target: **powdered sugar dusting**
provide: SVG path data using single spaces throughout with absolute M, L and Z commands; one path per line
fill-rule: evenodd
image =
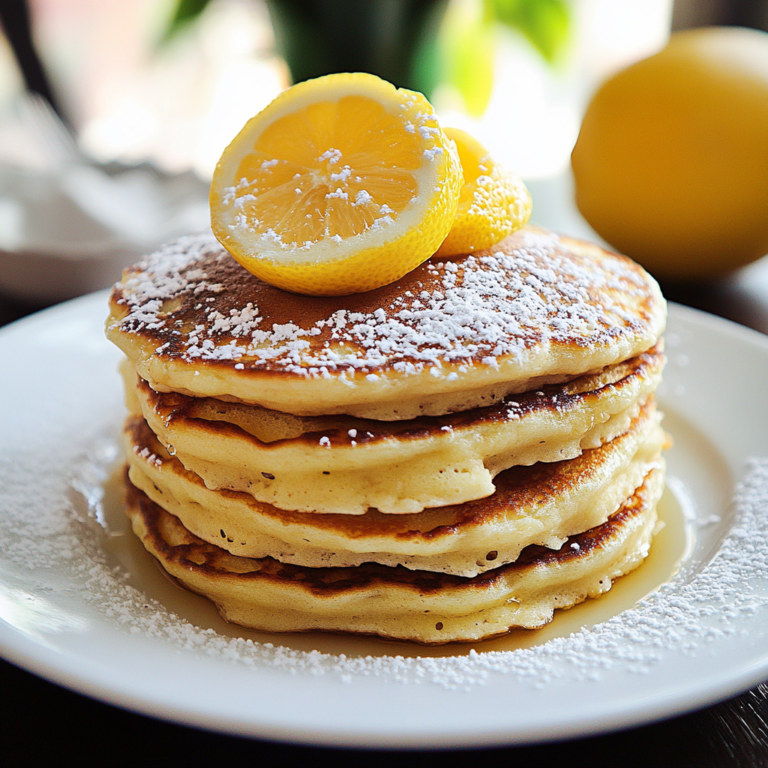
M 222 272 L 232 269 L 232 260 L 210 234 L 184 238 L 164 247 L 134 268 L 114 296 L 127 308 L 127 315 L 115 325 L 120 332 L 158 337 L 157 354 L 174 354 L 187 361 L 235 361 L 250 369 L 271 369 L 310 377 L 388 369 L 405 376 L 432 369 L 432 375 L 443 376 L 442 364 L 497 367 L 502 358 L 524 361 L 531 348 L 545 349 L 558 343 L 592 346 L 662 330 L 656 290 L 636 268 L 620 258 L 570 254 L 555 235 L 526 233 L 495 251 L 454 261 L 428 262 L 404 290 L 383 294 L 379 304 L 360 311 L 340 308 L 306 322 L 297 317 L 277 324 L 269 315 L 273 308 L 256 298 L 239 305 L 243 292 L 228 297 Z M 190 325 L 188 318 L 194 300 L 196 322 Z M 241 280 L 259 282 L 242 269 Z M 172 304 L 186 305 L 183 319 Z
M 692 655 L 708 650 L 717 639 L 736 633 L 733 617 L 768 615 L 768 457 L 753 459 L 734 497 L 734 521 L 715 558 L 696 574 L 681 574 L 632 609 L 590 629 L 528 649 L 487 652 L 472 650 L 469 654 L 436 658 L 389 656 L 348 657 L 342 654 L 299 651 L 277 644 L 223 636 L 213 629 L 197 627 L 176 615 L 132 586 L 130 575 L 110 563 L 103 546 L 103 486 L 118 451 L 114 441 L 107 437 L 95 441 L 74 472 L 65 472 L 65 461 L 46 456 L 46 473 L 32 477 L 20 471 L 17 461 L 0 463 L 0 485 L 6 490 L 0 500 L 0 549 L 4 562 L 41 574 L 56 569 L 70 572 L 77 594 L 113 622 L 118 631 L 155 638 L 176 647 L 179 652 L 199 654 L 252 669 L 273 668 L 288 672 L 331 677 L 352 684 L 359 678 L 374 676 L 407 684 L 430 683 L 450 689 L 470 689 L 500 674 L 511 675 L 521 684 L 540 688 L 560 679 L 598 680 L 608 670 L 644 674 L 669 653 Z M 66 486 L 87 502 L 89 513 L 82 516 L 66 493 Z M 766 625 L 766 621 L 754 621 L 753 632 Z
M 343 141 L 344 150 L 330 146 L 312 159 L 297 163 L 292 151 L 282 152 L 268 142 L 269 150 L 256 139 L 246 156 L 251 161 L 240 164 L 232 185 L 219 187 L 220 206 L 217 221 L 224 236 L 264 252 L 310 255 L 315 245 L 323 249 L 344 239 L 355 240 L 363 247 L 368 234 L 388 229 L 395 223 L 394 210 L 386 203 L 387 199 L 406 215 L 409 208 L 429 200 L 428 189 L 442 164 L 442 132 L 432 111 L 417 111 L 410 99 L 399 105 L 403 111 L 401 128 L 415 137 L 418 129 L 419 141 L 411 146 L 411 159 L 402 164 L 402 155 L 396 159 L 387 153 L 395 137 L 377 119 L 350 144 Z M 317 151 L 333 139 L 316 125 L 311 142 Z M 375 168 L 360 159 L 366 156 L 365 142 L 369 142 L 380 167 Z M 389 184 L 381 185 L 381 170 L 388 167 L 394 172 L 386 177 L 399 188 L 393 197 Z M 285 185 L 291 183 L 293 194 L 283 194 L 281 203 L 276 201 Z M 276 151 L 281 155 L 259 162 L 253 160 Z M 421 161 L 413 165 L 418 150 L 422 153 Z M 401 150 L 412 141 L 398 142 Z M 214 187 L 225 179 L 214 178 Z M 433 190 L 439 194 L 442 188 L 438 185 Z M 301 169 L 290 177 L 291 169 Z

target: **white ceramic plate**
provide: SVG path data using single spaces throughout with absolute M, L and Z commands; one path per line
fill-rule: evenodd
M 701 313 L 673 305 L 667 337 L 669 362 L 660 399 L 675 445 L 668 454 L 669 487 L 661 508 L 667 524 L 642 569 L 618 582 L 608 596 L 562 614 L 548 628 L 482 644 L 422 650 L 402 644 L 327 635 L 269 636 L 225 625 L 207 601 L 171 585 L 125 530 L 118 491 L 116 443 L 122 411 L 117 352 L 101 337 L 107 295 L 95 294 L 31 317 L 0 331 L 2 417 L 0 434 L 0 645 L 6 658 L 42 676 L 102 700 L 158 717 L 221 731 L 303 743 L 384 746 L 498 745 L 545 740 L 614 729 L 674 714 L 733 694 L 768 677 L 768 337 Z

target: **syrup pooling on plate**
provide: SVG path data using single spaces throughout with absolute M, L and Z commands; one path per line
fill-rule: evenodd
M 406 647 L 389 645 L 387 659 L 365 658 L 370 648 L 384 645 L 357 640 L 359 657 L 340 659 L 339 638 L 284 638 L 249 645 L 243 638 L 232 637 L 232 626 L 212 633 L 187 624 L 138 591 L 128 589 L 121 574 L 103 568 L 102 546 L 84 541 L 59 498 L 74 467 L 72 455 L 86 450 L 95 418 L 99 426 L 119 404 L 114 356 L 84 351 L 100 349 L 96 332 L 102 299 L 98 297 L 50 312 L 34 329 L 29 324 L 9 329 L 2 340 L 4 354 L 29 355 L 12 394 L 31 404 L 32 378 L 55 372 L 60 394 L 76 424 L 29 418 L 3 422 L 14 439 L 0 464 L 2 493 L 0 518 L 3 579 L 13 567 L 18 579 L 24 578 L 29 592 L 103 627 L 104 634 L 87 633 L 77 639 L 77 647 L 106 659 L 104 695 L 123 688 L 125 663 L 147 664 L 153 647 L 169 646 L 178 662 L 216 691 L 225 680 L 255 682 L 268 692 L 272 680 L 284 692 L 309 676 L 312 687 L 329 685 L 349 696 L 370 697 L 371 685 L 385 695 L 421 702 L 435 685 L 449 689 L 479 686 L 474 692 L 448 691 L 438 696 L 457 695 L 456 705 L 504 702 L 511 688 L 565 699 L 563 706 L 577 708 L 586 699 L 600 706 L 598 727 L 610 727 L 620 718 L 643 716 L 612 693 L 637 684 L 670 702 L 669 666 L 692 670 L 672 688 L 692 685 L 705 698 L 716 695 L 723 675 L 713 681 L 712 656 L 728 664 L 727 679 L 764 668 L 764 648 L 759 647 L 766 626 L 759 600 L 768 597 L 765 508 L 768 501 L 768 468 L 765 457 L 741 473 L 743 454 L 733 454 L 723 430 L 711 431 L 713 453 L 743 479 L 733 509 L 718 506 L 725 532 L 736 526 L 702 580 L 687 568 L 670 586 L 638 606 L 586 634 L 582 633 L 522 652 L 470 653 L 469 648 L 419 649 L 420 660 L 398 659 Z M 687 320 L 684 350 L 692 359 L 678 380 L 689 393 L 695 388 L 739 432 L 765 424 L 765 404 L 745 396 L 741 382 L 764 374 L 765 348 L 735 333 L 725 324 L 673 308 L 674 331 Z M 57 338 L 69 363 L 51 368 L 50 342 L 36 347 L 33 329 L 50 338 L 50 319 L 56 327 L 85 329 L 79 337 Z M 706 356 L 725 356 L 740 375 L 727 381 L 690 350 L 694 341 Z M 707 518 L 711 491 L 676 464 L 670 470 L 683 478 Z M 165 702 L 173 692 L 148 689 L 137 692 L 137 706 L 148 712 L 161 695 Z M 525 710 L 507 708 L 509 738 L 526 738 L 514 725 Z M 536 710 L 550 730 L 563 724 L 561 713 Z M 753 452 L 766 457 L 768 452 L 761 429 L 753 433 Z M 35 648 L 35 640 L 27 634 L 16 643 L 11 629 L 8 648 Z M 672 415 L 686 406 L 671 390 L 664 406 Z M 762 362 L 762 368 L 736 365 L 727 354 L 735 349 L 747 361 Z M 431 653 L 465 653 L 461 658 L 431 659 Z M 737 637 L 742 651 L 748 637 L 758 638 L 743 654 L 734 650 Z M 57 657 L 57 665 L 73 657 L 72 644 Z M 691 444 L 691 464 L 697 466 L 699 439 Z M 481 733 L 482 722 L 464 722 L 470 732 Z M 703 418 L 691 420 L 706 432 L 712 422 Z M 110 636 L 122 658 L 109 658 Z M 74 659 L 71 675 L 78 680 L 82 666 Z M 362 724 L 357 720 L 343 725 L 347 734 Z M 729 499 L 732 488 L 716 486 L 719 493 Z M 211 705 L 210 717 L 227 717 Z M 48 634 L 46 648 L 57 639 Z M 423 728 L 438 728 L 426 720 Z M 144 574 L 144 565 L 131 571 Z M 116 441 L 118 426 L 110 431 Z
M 104 545 L 111 556 L 132 573 L 131 582 L 152 600 L 157 616 L 140 618 L 151 606 L 138 609 L 129 624 L 148 627 L 151 635 L 169 620 L 163 615 L 170 610 L 173 623 L 180 622 L 175 632 L 180 640 L 187 632 L 193 635 L 213 629 L 216 637 L 229 638 L 237 645 L 238 636 L 262 644 L 280 643 L 287 658 L 317 649 L 338 660 L 338 654 L 345 654 L 351 659 L 347 670 L 337 669 L 338 674 L 355 674 L 365 669 L 364 656 L 371 658 L 369 674 L 384 674 L 388 657 L 438 659 L 447 665 L 452 657 L 467 658 L 471 647 L 482 653 L 502 652 L 504 658 L 518 649 L 538 647 L 558 638 L 566 640 L 575 632 L 594 627 L 637 607 L 642 610 L 642 600 L 666 583 L 673 581 L 680 567 L 689 558 L 694 523 L 686 517 L 675 494 L 667 490 L 659 506 L 660 529 L 648 559 L 643 567 L 624 577 L 601 600 L 590 600 L 565 612 L 558 613 L 551 624 L 539 630 L 519 630 L 505 637 L 470 646 L 461 644 L 444 647 L 414 647 L 405 643 L 314 635 L 277 636 L 234 627 L 221 620 L 205 599 L 192 594 L 168 581 L 162 570 L 153 566 L 152 559 L 131 533 L 124 512 L 124 498 L 122 484 L 122 464 L 113 465 L 111 477 L 104 487 L 103 506 L 99 514 L 104 520 L 109 536 Z M 247 647 L 238 651 L 233 646 L 232 655 L 248 658 Z M 617 642 L 622 633 L 616 626 L 612 642 Z M 438 670 L 433 667 L 429 674 L 439 682 Z M 450 669 L 445 669 L 445 685 L 451 677 Z M 626 621 L 632 627 L 636 618 L 628 617 Z M 502 664 L 502 659 L 494 657 L 494 665 Z M 569 650 L 561 648 L 560 652 L 567 656 Z M 97 476 L 90 470 L 86 471 L 90 477 Z M 482 675 L 473 682 L 481 683 Z M 645 663 L 653 663 L 650 655 Z M 375 666 L 372 658 L 380 660 Z
M 768 570 L 753 570 L 768 559 L 766 519 L 759 511 L 768 500 L 768 459 L 753 462 L 751 472 L 737 491 L 735 515 L 738 537 L 727 537 L 719 557 L 694 577 L 674 578 L 690 541 L 691 530 L 675 497 L 668 492 L 659 508 L 662 528 L 659 548 L 648 560 L 649 570 L 639 570 L 625 577 L 602 601 L 591 601 L 560 615 L 547 627 L 479 644 L 417 649 L 407 644 L 319 635 L 279 636 L 244 630 L 222 622 L 205 600 L 169 583 L 131 534 L 126 535 L 120 470 L 118 466 L 104 490 L 103 515 L 111 538 L 103 545 L 132 574 L 131 583 L 141 587 L 138 593 L 110 568 L 105 568 L 94 549 L 90 556 L 95 600 L 112 616 L 121 616 L 122 626 L 173 644 L 256 669 L 262 664 L 352 680 L 359 676 L 429 681 L 447 688 L 481 686 L 493 672 L 513 673 L 534 686 L 560 678 L 563 667 L 596 683 L 602 672 L 595 659 L 607 659 L 618 644 L 629 643 L 634 650 L 610 664 L 650 670 L 658 660 L 654 641 L 659 623 L 671 611 L 675 616 L 676 636 L 665 639 L 665 648 L 695 655 L 698 648 L 709 648 L 711 606 L 716 612 L 748 605 L 754 598 L 738 587 L 740 574 L 749 573 L 750 582 L 768 581 Z M 90 464 L 79 469 L 81 478 L 102 476 L 103 467 L 94 472 Z M 759 546 L 749 552 L 739 543 L 744 535 Z M 528 647 L 527 656 L 514 651 Z M 649 593 L 647 598 L 634 606 L 638 599 Z

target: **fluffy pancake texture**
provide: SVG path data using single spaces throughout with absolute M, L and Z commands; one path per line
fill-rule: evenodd
M 573 378 L 628 359 L 653 347 L 664 328 L 665 302 L 654 280 L 632 261 L 587 243 L 526 227 L 487 251 L 443 261 L 429 261 L 393 285 L 349 297 L 298 297 L 265 284 L 239 266 L 209 234 L 179 239 L 126 271 L 112 294 L 107 332 L 153 389 L 243 402 L 298 415 L 345 414 L 388 421 L 460 411 L 486 405 L 506 395 Z
M 457 641 L 473 641 L 503 634 L 515 627 L 535 628 L 550 622 L 555 608 L 565 608 L 609 590 L 613 580 L 637 567 L 647 554 L 657 521 L 655 508 L 664 486 L 660 470 L 651 470 L 645 481 L 606 523 L 567 540 L 557 551 L 535 546 L 525 549 L 515 562 L 469 579 L 450 575 L 368 563 L 354 568 L 310 568 L 282 563 L 270 557 L 258 559 L 235 556 L 194 536 L 175 518 L 129 484 L 127 510 L 135 532 L 168 573 L 191 590 L 212 599 L 225 619 L 256 629 L 281 632 L 320 631 L 360 633 L 435 644 Z
M 660 379 L 664 357 L 656 349 L 603 371 L 522 395 L 509 396 L 496 405 L 446 416 L 387 423 L 349 419 L 335 425 L 326 419 L 321 424 L 285 419 L 292 430 L 307 429 L 294 437 L 269 440 L 260 427 L 265 420 L 274 438 L 278 414 L 266 414 L 251 407 L 182 396 L 155 393 L 146 383 L 132 375 L 135 397 L 131 401 L 165 446 L 171 446 L 183 465 L 201 476 L 209 487 L 241 491 L 284 509 L 323 513 L 364 514 L 370 506 L 386 513 L 409 513 L 490 496 L 494 492 L 493 477 L 511 466 L 572 459 L 585 449 L 601 445 L 626 431 L 642 404 L 653 394 Z
M 665 437 L 654 408 L 649 403 L 622 436 L 573 460 L 508 469 L 496 478 L 497 492 L 489 499 L 424 511 L 416 515 L 392 516 L 371 509 L 361 516 L 308 514 L 285 511 L 257 501 L 247 493 L 209 490 L 200 478 L 167 453 L 142 418 L 128 419 L 125 432 L 130 481 L 170 514 L 174 514 L 193 535 L 237 555 L 251 558 L 270 556 L 282 562 L 311 567 L 348 567 L 370 562 L 471 577 L 513 561 L 531 543 L 557 549 L 570 536 L 603 524 L 642 483 L 651 469 L 662 467 L 661 452 Z
M 295 296 L 265 284 L 244 270 L 206 234 L 176 241 L 127 271 L 112 293 L 107 334 L 125 353 L 127 512 L 137 535 L 173 579 L 212 600 L 227 620 L 260 630 L 353 632 L 432 644 L 486 639 L 518 627 L 535 628 L 551 620 L 553 611 L 599 595 L 645 558 L 656 526 L 656 506 L 663 489 L 665 436 L 654 397 L 665 363 L 662 338 L 667 308 L 655 282 L 635 263 L 586 243 L 527 227 L 487 251 L 426 264 L 386 288 L 342 298 Z

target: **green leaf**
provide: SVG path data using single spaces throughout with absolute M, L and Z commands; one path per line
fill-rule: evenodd
M 548 62 L 553 63 L 560 56 L 569 38 L 571 29 L 571 5 L 565 0 L 489 0 L 495 11 L 498 21 L 513 29 L 520 31 Z
M 211 0 L 177 0 L 175 9 L 161 40 L 161 44 L 165 44 L 175 37 L 179 32 L 187 27 L 193 22 L 200 17 L 209 4 Z
M 440 66 L 443 81 L 455 88 L 462 98 L 467 112 L 474 116 L 480 116 L 485 111 L 492 91 L 495 59 L 495 36 L 492 17 L 487 12 L 485 4 L 479 1 L 463 0 L 449 5 L 440 39 Z
M 294 82 L 334 72 L 371 72 L 401 87 L 414 87 L 414 76 L 421 82 L 430 82 L 433 74 L 430 50 L 432 25 L 438 26 L 446 0 L 266 0 L 273 25 L 277 49 L 288 65 Z
M 418 33 L 415 49 L 410 68 L 409 88 L 422 92 L 430 99 L 443 76 L 442 68 L 443 56 L 441 46 L 441 33 L 448 4 L 448 0 L 440 0 L 434 4 L 425 18 Z

